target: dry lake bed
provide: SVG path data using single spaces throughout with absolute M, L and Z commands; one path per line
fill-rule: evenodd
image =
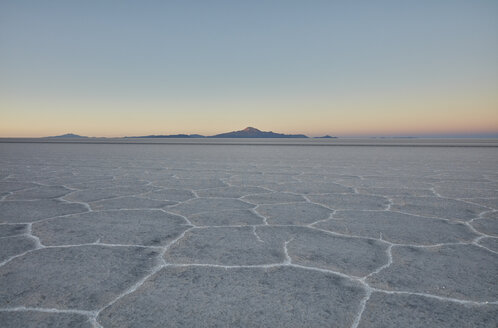
M 237 142 L 143 144 L 87 143 L 0 143 L 0 327 L 416 327 L 496 327 L 498 323 L 498 151 L 496 142 L 468 144 L 403 142 L 395 145 L 383 141 L 334 146 L 325 144 L 341 141 L 309 141 L 298 145 L 295 140 L 253 144 Z

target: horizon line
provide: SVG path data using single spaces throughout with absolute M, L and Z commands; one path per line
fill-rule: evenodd
M 369 138 L 396 138 L 400 139 L 419 138 L 421 139 L 428 138 L 442 139 L 447 138 L 451 139 L 456 138 L 466 139 L 485 138 L 498 138 L 498 132 L 491 132 L 487 133 L 438 133 L 416 134 L 360 134 L 336 135 L 332 134 L 318 135 L 309 135 L 303 134 L 305 137 L 282 137 L 278 138 L 272 137 L 264 138 L 266 137 L 232 137 L 235 139 L 315 139 L 322 138 L 325 136 L 329 136 L 332 138 L 339 138 L 346 139 L 350 138 L 354 139 Z M 160 136 L 174 136 L 168 138 L 175 139 L 200 139 L 207 138 L 214 139 L 212 135 L 203 135 L 196 133 L 187 134 L 187 133 L 176 133 L 174 134 L 165 134 L 155 135 L 157 134 L 134 136 L 88 136 L 76 134 L 79 137 L 67 137 L 66 139 L 76 138 L 101 139 L 146 139 L 147 137 L 151 139 L 168 139 Z M 0 136 L 0 139 L 39 139 L 60 138 L 64 135 L 74 133 L 65 133 L 60 135 L 46 136 Z M 187 137 L 175 137 L 178 135 L 186 135 Z M 229 139 L 231 137 L 218 137 L 221 139 L 225 138 Z M 200 137 L 189 137 L 192 135 L 197 135 Z

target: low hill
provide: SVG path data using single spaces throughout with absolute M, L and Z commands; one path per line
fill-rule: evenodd
M 127 138 L 203 138 L 206 137 L 201 135 L 195 134 L 188 135 L 186 134 L 176 134 L 174 135 L 154 135 L 142 136 L 124 137 Z

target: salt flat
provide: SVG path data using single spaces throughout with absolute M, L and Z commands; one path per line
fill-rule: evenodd
M 174 140 L 166 144 L 60 143 L 0 143 L 0 327 L 496 327 L 498 323 L 498 149 L 495 142 L 434 143 L 417 141 L 396 143 L 354 142 L 348 145 L 315 147 L 312 140 L 302 144 L 249 142 L 198 144 L 190 140 L 188 145 Z

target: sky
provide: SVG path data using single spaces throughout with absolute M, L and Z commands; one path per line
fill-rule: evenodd
M 62 1 L 0 0 L 0 137 L 36 137 L 72 133 L 83 135 L 109 137 L 156 134 L 194 133 L 208 135 L 242 129 L 248 126 L 284 133 L 302 133 L 312 136 L 324 135 L 353 136 L 454 134 L 464 135 L 498 133 L 498 0 L 319 1 L 215 1 L 112 1 L 108 0 Z

